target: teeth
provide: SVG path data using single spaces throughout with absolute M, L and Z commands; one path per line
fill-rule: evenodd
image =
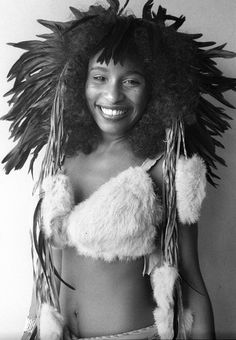
M 101 109 L 103 113 L 112 117 L 114 116 L 118 116 L 123 114 L 126 112 L 123 110 L 114 110 L 101 107 Z

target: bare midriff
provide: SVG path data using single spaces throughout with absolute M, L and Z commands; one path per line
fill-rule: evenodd
M 149 277 L 147 275 L 143 276 L 143 258 L 129 261 L 115 261 L 109 263 L 99 259 L 93 259 L 89 257 L 80 256 L 74 248 L 67 248 L 63 250 L 62 267 L 62 276 L 64 280 L 73 286 L 75 290 L 70 289 L 63 284 L 61 284 L 60 294 L 61 310 L 70 329 L 76 336 L 85 337 L 100 336 L 125 332 L 149 326 L 154 323 L 153 312 L 154 305 Z

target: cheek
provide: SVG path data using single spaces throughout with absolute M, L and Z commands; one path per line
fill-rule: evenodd
M 90 84 L 88 83 L 90 82 L 86 82 L 85 89 L 85 96 L 87 101 L 91 101 L 95 100 L 97 96 L 97 92 L 98 92 L 95 87 Z
M 138 92 L 135 99 L 136 103 L 136 107 L 139 112 L 142 113 L 145 108 L 146 108 L 148 99 L 148 95 L 146 90 L 144 91 L 142 91 Z

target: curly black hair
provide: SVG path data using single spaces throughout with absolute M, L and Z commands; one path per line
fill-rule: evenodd
M 115 16 L 99 13 L 79 27 L 78 31 L 76 27 L 68 33 L 68 53 L 71 54 L 65 81 L 66 87 L 65 98 L 64 125 L 68 135 L 68 140 L 66 146 L 66 155 L 73 155 L 78 152 L 90 153 L 96 148 L 101 139 L 100 131 L 88 109 L 85 96 L 85 85 L 89 60 L 93 56 L 100 51 L 99 62 L 108 64 L 111 58 L 116 63 L 122 63 L 126 58 L 138 60 L 142 66 L 149 89 L 150 97 L 144 114 L 129 132 L 129 140 L 134 153 L 141 157 L 153 157 L 163 149 L 164 143 L 165 129 L 171 125 L 171 121 L 179 116 L 194 121 L 195 111 L 198 104 L 199 93 L 196 69 L 193 67 L 196 51 L 191 39 L 187 35 L 176 32 L 175 28 L 156 24 L 141 20 L 132 15 Z M 98 10 L 102 11 L 102 7 L 98 6 Z

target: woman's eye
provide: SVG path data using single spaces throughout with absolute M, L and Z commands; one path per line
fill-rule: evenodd
M 128 79 L 123 81 L 124 85 L 129 86 L 131 87 L 140 85 L 140 81 L 135 79 Z
M 105 77 L 100 75 L 95 75 L 94 74 L 93 79 L 98 82 L 102 82 L 105 81 Z

